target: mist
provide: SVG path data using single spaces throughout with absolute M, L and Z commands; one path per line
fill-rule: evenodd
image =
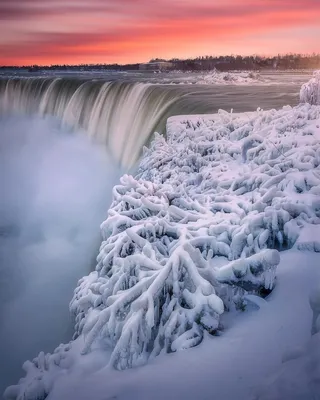
M 59 343 L 70 341 L 73 333 L 73 323 L 68 307 L 78 280 L 93 269 L 100 242 L 100 224 L 105 219 L 111 200 L 111 190 L 120 174 L 104 150 L 91 143 L 83 134 L 62 130 L 57 122 L 51 119 L 12 117 L 0 118 L 0 338 L 0 394 L 8 385 L 16 383 L 23 374 L 21 366 L 25 360 L 34 358 L 40 351 L 51 352 Z

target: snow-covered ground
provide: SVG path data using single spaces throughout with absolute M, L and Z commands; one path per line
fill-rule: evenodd
M 319 393 L 319 332 L 311 338 L 312 313 L 308 301 L 310 293 L 320 285 L 320 106 L 301 103 L 298 107 L 239 115 L 222 112 L 214 116 L 188 118 L 182 117 L 169 120 L 167 140 L 158 135 L 149 149 L 145 149 L 137 177 L 124 176 L 113 191 L 114 199 L 108 218 L 101 226 L 103 237 L 96 271 L 80 281 L 70 307 L 76 318 L 76 339 L 69 344 L 59 346 L 53 355 L 41 354 L 31 362 L 25 363 L 26 377 L 6 391 L 6 399 L 93 400 L 205 399 L 314 400 Z

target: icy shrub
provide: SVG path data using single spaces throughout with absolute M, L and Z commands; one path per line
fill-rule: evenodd
M 295 109 L 287 108 L 279 112 L 262 113 L 248 121 L 223 112 L 214 120 L 191 119 L 177 123 L 169 130 L 167 140 L 157 135 L 150 149 L 145 149 L 137 177 L 124 176 L 120 184 L 113 189 L 114 200 L 107 219 L 102 225 L 103 239 L 96 271 L 80 282 L 70 307 L 76 316 L 76 335 L 84 334 L 87 341 L 82 353 L 89 352 L 93 344 L 108 345 L 114 349 L 110 364 L 119 369 L 141 364 L 163 351 L 170 352 L 196 345 L 203 339 L 204 332 L 215 333 L 219 328 L 219 317 L 224 309 L 242 303 L 241 299 L 246 293 L 257 294 L 272 290 L 275 280 L 275 272 L 279 259 L 278 250 L 288 249 L 294 245 L 304 224 L 320 223 L 314 193 L 320 182 L 319 177 L 313 170 L 317 165 L 317 145 L 311 136 L 302 136 L 301 130 L 308 126 L 308 121 L 319 117 L 319 110 L 307 105 Z M 230 261 L 219 267 L 215 260 L 222 257 Z M 302 138 L 300 145 L 296 146 L 297 139 Z
M 26 377 L 21 379 L 20 380 L 18 385 L 8 387 L 4 393 L 4 399 L 10 400 L 15 399 L 20 400 L 24 399 L 37 400 L 45 400 L 50 392 L 54 382 L 59 376 L 63 375 L 66 368 L 71 363 L 66 360 L 68 353 L 72 348 L 72 344 L 60 344 L 55 350 L 53 354 L 45 354 L 41 351 L 36 358 L 31 361 L 26 361 L 21 368 L 26 372 Z
M 313 78 L 307 83 L 302 86 L 300 93 L 300 101 L 303 103 L 307 103 L 315 105 L 320 105 L 320 71 L 315 71 L 313 75 Z
M 76 334 L 84 333 L 86 337 L 85 353 L 89 351 L 94 341 L 102 338 L 114 349 L 111 363 L 117 368 L 121 369 L 145 363 L 150 356 L 155 356 L 163 350 L 170 352 L 195 346 L 202 341 L 204 332 L 215 333 L 219 326 L 219 316 L 224 312 L 224 305 L 219 292 L 219 282 L 252 290 L 256 290 L 262 286 L 269 288 L 273 286 L 274 270 L 279 261 L 277 253 L 267 250 L 246 259 L 231 262 L 218 271 L 210 267 L 210 261 L 213 256 L 232 257 L 232 248 L 224 241 L 214 236 L 205 220 L 213 215 L 196 202 L 175 196 L 173 188 L 141 180 L 136 180 L 129 176 L 123 176 L 121 184 L 114 188 L 114 202 L 109 213 L 109 217 L 102 226 L 104 241 L 101 247 L 96 271 L 80 282 L 71 305 L 72 310 L 76 316 Z M 91 308 L 96 310 L 94 317 L 87 321 L 86 315 Z

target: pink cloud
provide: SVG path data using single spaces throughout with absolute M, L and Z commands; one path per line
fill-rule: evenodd
M 102 0 L 70 0 L 66 2 L 62 0 L 49 0 L 41 2 L 34 0 L 2 0 L 0 4 L 0 19 L 6 27 L 7 43 L 0 39 L 0 64 L 104 62 L 139 62 L 155 56 L 164 57 L 176 56 L 181 57 L 192 55 L 221 53 L 225 42 L 225 53 L 246 53 L 246 45 L 256 53 L 262 53 L 268 40 L 275 53 L 285 45 L 281 38 L 281 31 L 289 32 L 298 28 L 304 29 L 307 37 L 310 27 L 317 27 L 320 15 L 320 0 L 258 0 L 226 0 L 223 4 L 210 0 L 195 1 L 185 0 Z M 291 44 L 286 34 L 285 43 L 288 47 L 287 51 L 297 51 L 294 34 Z M 301 44 L 301 52 L 320 50 L 313 48 L 303 49 Z M 279 32 L 279 37 L 275 40 L 273 32 Z M 262 47 L 256 38 L 257 34 L 261 39 Z M 244 42 L 239 46 L 241 38 Z M 231 43 L 236 42 L 236 46 Z

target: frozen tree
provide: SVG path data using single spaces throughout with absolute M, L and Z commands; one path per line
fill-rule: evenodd
M 309 103 L 315 105 L 320 105 L 320 71 L 315 71 L 313 75 L 313 78 L 307 83 L 302 86 L 300 93 L 300 101 L 304 103 Z
M 279 262 L 277 255 L 267 251 L 247 259 L 232 262 L 219 271 L 210 267 L 210 260 L 215 256 L 232 257 L 232 247 L 209 231 L 209 225 L 203 221 L 210 215 L 207 210 L 191 200 L 172 198 L 162 185 L 158 185 L 124 176 L 121 181 L 122 185 L 115 187 L 114 192 L 115 201 L 109 213 L 109 217 L 102 226 L 104 241 L 101 247 L 96 271 L 80 282 L 71 305 L 72 311 L 76 314 L 77 334 L 85 333 L 86 343 L 83 353 L 87 353 L 95 341 L 103 338 L 114 350 L 111 362 L 114 366 L 121 369 L 147 362 L 148 357 L 157 355 L 163 350 L 170 352 L 194 346 L 202 341 L 204 332 L 215 333 L 219 327 L 219 317 L 224 311 L 223 301 L 219 296 L 219 282 L 257 290 L 261 287 L 273 288 L 274 268 Z M 86 318 L 90 309 L 96 309 L 94 317 Z

